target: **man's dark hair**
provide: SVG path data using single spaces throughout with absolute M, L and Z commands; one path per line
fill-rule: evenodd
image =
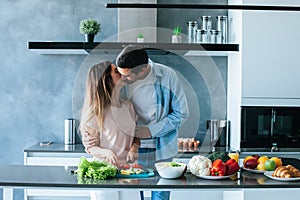
M 145 49 L 138 46 L 132 45 L 128 45 L 121 51 L 116 59 L 116 65 L 121 68 L 133 68 L 135 69 L 131 71 L 135 73 L 137 72 L 147 64 L 148 64 L 148 55 Z

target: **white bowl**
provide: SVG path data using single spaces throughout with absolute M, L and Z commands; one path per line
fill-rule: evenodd
M 182 175 L 186 168 L 186 164 L 182 163 L 175 162 L 178 164 L 180 164 L 180 166 L 174 167 L 170 166 L 170 163 L 172 162 L 158 162 L 160 163 L 155 163 L 155 167 L 160 176 L 164 178 L 171 179 L 179 178 Z

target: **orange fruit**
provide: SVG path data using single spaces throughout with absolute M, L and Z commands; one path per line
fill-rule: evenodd
M 244 159 L 243 163 L 245 166 L 246 161 L 252 158 L 255 158 L 252 156 L 246 156 Z
M 265 163 L 265 161 L 269 159 L 268 156 L 260 156 L 258 159 L 258 163 L 261 164 L 261 163 Z
M 280 158 L 276 157 L 273 157 L 269 159 L 275 161 L 276 165 L 276 167 L 282 166 L 282 162 Z

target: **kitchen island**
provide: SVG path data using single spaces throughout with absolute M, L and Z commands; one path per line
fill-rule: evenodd
M 44 197 L 49 194 L 61 197 L 65 200 L 80 196 L 81 199 L 89 199 L 89 190 L 94 189 L 117 190 L 134 190 L 143 189 L 149 193 L 150 190 L 172 190 L 171 197 L 173 196 L 172 200 L 180 200 L 186 198 L 187 190 L 192 200 L 198 199 L 199 195 L 204 196 L 208 200 L 246 200 L 255 199 L 261 197 L 271 198 L 273 200 L 282 199 L 282 193 L 296 197 L 300 196 L 300 182 L 281 182 L 272 180 L 266 177 L 262 174 L 257 174 L 244 171 L 238 174 L 239 179 L 233 181 L 229 179 L 221 180 L 207 180 L 199 178 L 191 174 L 187 174 L 180 179 L 170 180 L 161 178 L 157 175 L 153 177 L 145 179 L 112 179 L 104 181 L 97 181 L 89 179 L 77 179 L 76 175 L 71 174 L 71 170 L 77 165 L 81 156 L 91 158 L 84 150 L 83 144 L 70 145 L 66 145 L 59 143 L 53 143 L 49 146 L 42 146 L 36 144 L 24 149 L 24 165 L 27 165 L 38 172 L 40 170 L 41 176 L 49 177 L 54 180 L 50 182 L 49 178 L 41 179 L 35 178 L 36 184 L 30 183 L 26 183 L 26 177 L 23 181 L 16 184 L 10 181 L 9 185 L 4 186 L 1 178 L 1 186 L 6 188 L 6 195 L 10 196 L 14 187 L 25 189 L 25 199 L 37 199 L 42 196 Z M 199 155 L 199 152 L 179 152 L 175 159 L 180 161 L 187 162 L 193 155 Z M 295 157 L 290 154 L 285 152 L 270 152 L 270 156 L 289 157 Z M 254 154 L 254 152 L 242 152 L 240 159 L 250 154 Z M 300 168 L 300 163 L 298 162 L 294 165 Z M 287 159 L 288 163 L 296 161 Z M 24 168 L 29 171 L 25 173 L 29 174 L 30 168 Z M 297 151 L 292 154 L 298 155 Z M 43 172 L 43 170 L 52 173 Z M 52 166 L 54 168 L 46 168 Z
M 13 188 L 37 188 L 58 189 L 62 190 L 66 189 L 87 190 L 142 190 L 160 190 L 183 191 L 209 190 L 226 191 L 232 191 L 230 199 L 240 199 L 240 191 L 251 189 L 259 190 L 264 189 L 284 190 L 288 189 L 295 190 L 300 196 L 300 181 L 290 181 L 292 182 L 276 181 L 268 178 L 262 174 L 257 174 L 244 171 L 239 172 L 235 178 L 230 178 L 219 180 L 209 180 L 197 177 L 189 173 L 187 173 L 179 179 L 165 179 L 156 174 L 154 177 L 135 179 L 113 178 L 106 180 L 95 180 L 87 178 L 81 178 L 73 173 L 73 168 L 58 166 L 37 166 L 15 165 L 2 165 L 0 168 L 0 185 L 3 189 L 3 200 L 9 200 L 13 199 Z M 238 197 L 234 198 L 234 192 L 237 192 Z

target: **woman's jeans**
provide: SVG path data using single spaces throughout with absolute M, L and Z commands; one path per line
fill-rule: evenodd
M 150 168 L 155 169 L 154 163 L 156 162 L 156 158 L 155 153 L 156 149 L 152 148 L 139 148 L 139 152 L 138 164 L 139 164 L 146 168 Z M 169 200 L 170 196 L 170 191 L 151 191 L 151 196 L 152 196 L 151 200 Z M 140 194 L 141 200 L 144 200 L 144 195 L 143 191 L 140 191 Z M 170 161 L 173 159 L 166 159 L 168 160 L 163 160 L 166 161 Z

